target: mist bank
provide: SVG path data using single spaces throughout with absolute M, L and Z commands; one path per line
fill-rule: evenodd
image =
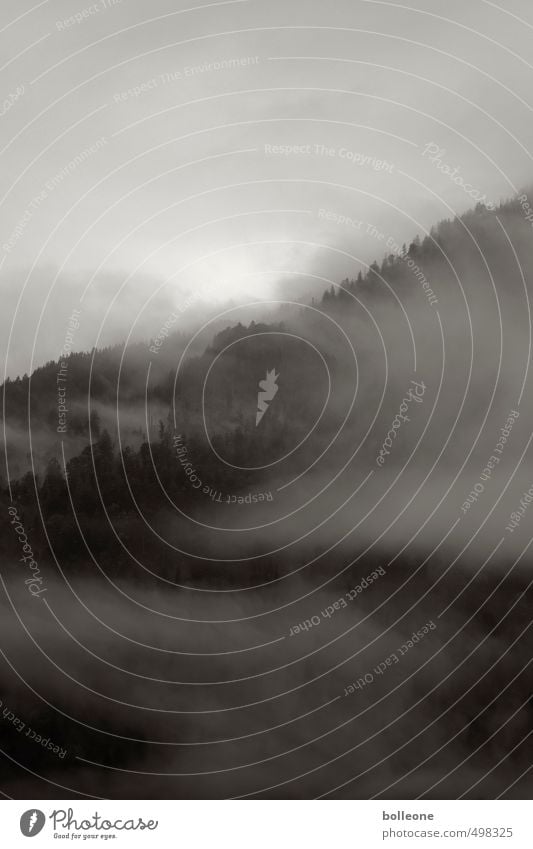
M 394 581 L 383 575 L 344 609 L 337 603 L 347 590 L 316 591 L 302 604 L 279 610 L 276 592 L 261 592 L 261 603 L 270 603 L 270 616 L 257 617 L 257 595 L 233 596 L 187 592 L 176 595 L 173 616 L 159 612 L 167 606 L 166 594 L 122 583 L 119 596 L 97 581 L 49 582 L 46 602 L 28 598 L 18 579 L 7 581 L 8 600 L 2 601 L 3 691 L 2 746 L 13 760 L 4 779 L 6 792 L 17 797 L 54 798 L 60 790 L 66 797 L 141 798 L 225 798 L 239 796 L 310 798 L 328 793 L 335 798 L 402 797 L 455 798 L 459 792 L 478 799 L 500 793 L 529 763 L 524 738 L 530 723 L 527 676 L 521 671 L 530 655 L 520 635 L 528 618 L 524 603 L 493 630 L 502 615 L 500 595 L 466 625 L 464 611 L 473 601 L 463 598 L 440 620 L 435 613 L 447 599 L 442 589 L 413 604 L 413 593 L 399 592 L 383 612 L 378 601 L 392 594 Z M 14 728 L 12 716 L 67 753 L 61 758 Z M 526 777 L 510 791 L 511 797 L 523 798 L 529 785 Z M 334 614 L 321 615 L 336 605 Z

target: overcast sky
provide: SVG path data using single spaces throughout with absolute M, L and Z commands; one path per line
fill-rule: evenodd
M 533 9 L 527 0 L 507 0 L 505 10 L 486 0 L 418 0 L 418 6 L 370 0 L 284 0 L 243 0 L 209 3 L 132 0 L 90 2 L 3 0 L 0 21 L 2 52 L 0 281 L 3 303 L 0 331 L 5 346 L 11 331 L 7 372 L 14 376 L 59 355 L 73 308 L 82 311 L 75 347 L 82 349 L 124 338 L 134 325 L 134 335 L 154 336 L 170 312 L 192 294 L 215 289 L 220 299 L 303 298 L 312 295 L 310 274 L 338 281 L 384 253 L 383 243 L 390 235 L 400 242 L 475 204 L 476 195 L 497 203 L 533 180 L 532 64 Z M 445 168 L 463 178 L 465 186 L 452 180 Z

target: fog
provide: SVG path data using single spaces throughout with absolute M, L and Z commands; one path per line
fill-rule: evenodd
M 4 352 L 1 505 L 0 742 L 3 793 L 14 798 L 216 799 L 239 798 L 530 798 L 530 517 L 533 513 L 531 338 L 533 192 L 529 5 L 520 0 L 506 10 L 486 1 L 433 0 L 416 9 L 393 2 L 223 1 L 180 9 L 132 0 L 74 10 L 68 2 L 27 4 L 6 0 L 0 31 L 6 38 L 0 214 L 0 333 Z
M 337 797 L 397 796 L 439 798 L 452 794 L 493 795 L 512 781 L 514 769 L 527 762 L 527 753 L 519 745 L 528 725 L 527 686 L 518 673 L 528 660 L 525 646 L 500 672 L 501 693 L 492 712 L 482 712 L 489 700 L 487 670 L 501 663 L 506 649 L 501 637 L 484 635 L 454 614 L 447 616 L 446 634 L 461 630 L 461 647 L 442 652 L 438 624 L 396 663 L 351 695 L 344 695 L 348 685 L 370 674 L 434 617 L 434 609 L 422 603 L 406 617 L 398 609 L 398 623 L 372 615 L 374 601 L 366 598 L 306 633 L 288 636 L 298 617 L 297 608 L 256 619 L 254 595 L 238 600 L 225 596 L 175 592 L 171 619 L 149 612 L 168 606 L 164 595 L 120 587 L 134 596 L 134 604 L 85 581 L 71 590 L 48 581 L 47 603 L 37 608 L 23 597 L 20 583 L 9 588 L 18 616 L 4 604 L 2 620 L 4 667 L 10 689 L 3 702 L 9 710 L 68 751 L 65 758 L 35 754 L 38 745 L 3 728 L 3 745 L 10 756 L 24 765 L 29 755 L 47 778 L 37 786 L 42 797 L 65 795 L 134 798 L 217 797 L 261 795 L 301 798 L 334 792 Z M 11 766 L 4 787 L 9 793 L 30 795 L 37 785 L 24 769 Z M 496 772 L 483 778 L 487 766 L 517 744 L 513 765 L 505 761 Z M 326 593 L 316 593 L 312 603 L 318 612 L 332 599 Z M 268 598 L 274 612 L 279 598 L 274 591 Z M 190 622 L 200 614 L 202 625 Z M 445 712 L 458 699 L 460 706 Z M 518 676 L 510 691 L 505 686 Z

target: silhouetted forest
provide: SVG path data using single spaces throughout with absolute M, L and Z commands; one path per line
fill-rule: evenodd
M 120 345 L 86 353 L 72 353 L 68 358 L 68 412 L 66 433 L 57 434 L 57 376 L 60 364 L 53 361 L 22 377 L 5 381 L 6 428 L 13 436 L 7 446 L 13 500 L 23 512 L 45 558 L 50 544 L 58 558 L 81 562 L 87 555 L 82 536 L 90 534 L 91 546 L 99 555 L 111 550 L 110 562 L 124 564 L 124 553 L 116 541 L 117 531 L 129 540 L 149 545 L 140 515 L 151 516 L 175 506 L 200 514 L 207 506 L 224 511 L 224 504 L 192 487 L 178 461 L 174 441 L 180 435 L 199 479 L 209 482 L 210 493 L 239 493 L 268 490 L 273 478 L 267 468 L 246 471 L 238 465 L 243 456 L 248 467 L 265 465 L 265 458 L 289 454 L 283 465 L 286 474 L 305 466 L 305 462 L 329 445 L 338 423 L 338 408 L 321 414 L 317 400 L 326 390 L 325 364 L 330 380 L 348 378 L 354 368 L 335 331 L 324 326 L 316 312 L 302 309 L 284 322 L 229 326 L 204 344 L 204 351 L 186 357 L 176 377 L 176 365 L 189 340 L 179 332 L 171 335 L 157 357 L 150 356 L 149 345 L 134 344 L 125 352 Z M 531 236 L 518 201 L 509 201 L 491 213 L 481 204 L 461 217 L 440 222 L 423 240 L 418 237 L 398 252 L 388 254 L 359 275 L 325 291 L 319 305 L 357 339 L 365 332 L 357 305 L 383 303 L 388 313 L 398 309 L 396 299 L 411 299 L 430 312 L 433 307 L 421 282 L 423 277 L 432 283 L 440 304 L 445 302 L 457 276 L 469 279 L 479 273 L 481 253 L 494 275 L 504 277 L 511 297 L 514 269 L 504 267 L 506 232 L 511 233 L 516 251 Z M 266 360 L 282 374 L 283 389 L 258 433 L 254 423 L 257 378 Z M 215 361 L 218 369 L 207 400 L 211 443 L 205 436 L 202 388 Z M 294 340 L 285 334 L 293 329 L 319 345 L 324 363 L 318 365 L 312 348 L 295 350 Z M 299 444 L 313 419 L 320 418 L 318 429 L 300 450 L 297 463 L 290 451 Z M 337 452 L 357 433 L 357 421 L 348 435 L 344 431 L 335 443 Z M 369 467 L 377 436 L 359 459 L 360 467 Z M 366 404 L 378 390 L 372 379 L 364 384 Z M 1 497 L 7 506 L 9 498 L 4 467 Z M 219 463 L 213 450 L 227 460 Z M 62 441 L 66 464 L 63 468 Z
M 281 798 L 311 796 L 347 780 L 339 795 L 367 797 L 375 788 L 392 798 L 417 796 L 439 777 L 431 796 L 450 798 L 484 775 L 473 794 L 495 796 L 503 781 L 491 768 L 512 750 L 512 775 L 525 771 L 530 759 L 524 732 L 531 724 L 529 651 L 520 638 L 531 616 L 527 571 L 511 568 L 515 542 L 485 566 L 495 520 L 476 538 L 459 524 L 453 539 L 446 536 L 517 399 L 516 366 L 528 326 L 519 298 L 533 263 L 530 226 L 515 200 L 490 212 L 483 206 L 441 224 L 297 308 L 207 331 L 198 338 L 172 333 L 152 356 L 149 343 L 71 354 L 66 365 L 66 430 L 58 432 L 57 361 L 4 384 L 7 438 L 0 498 L 1 513 L 15 509 L 43 579 L 45 605 L 35 605 L 21 579 L 21 545 L 8 520 L 0 542 L 4 582 L 33 629 L 43 650 L 42 668 L 31 658 L 33 694 L 12 674 L 9 706 L 69 752 L 59 766 L 44 752 L 31 753 L 33 765 L 80 791 L 110 796 L 207 798 L 258 792 Z M 359 694 L 357 704 L 341 697 L 348 682 L 368 673 L 416 629 L 450 607 L 436 633 L 408 656 L 400 672 L 392 671 Z M 423 403 L 413 405 L 383 469 L 374 460 L 414 376 L 424 388 Z M 7 602 L 4 647 L 21 671 L 30 653 Z M 505 340 L 509 365 L 498 357 L 498 308 L 493 281 L 506 292 L 505 318 L 513 321 L 513 337 Z M 382 571 L 349 608 L 329 618 L 320 612 L 378 568 Z M 280 389 L 257 427 L 258 381 L 274 369 Z M 2 725 L 0 742 L 7 754 L 25 761 L 24 740 Z M 321 618 L 320 630 L 289 637 L 296 623 Z M 438 457 L 437 471 L 409 512 L 420 480 Z M 469 660 L 456 648 L 438 649 L 458 629 Z M 492 429 L 478 439 L 478 418 L 490 406 Z M 52 695 L 63 714 L 44 710 L 38 691 Z M 523 401 L 515 432 L 527 424 L 529 402 Z M 388 491 L 413 455 L 416 460 L 395 490 Z M 454 479 L 470 442 L 474 445 L 467 467 Z M 507 514 L 518 496 L 509 492 L 500 508 Z M 456 488 L 435 517 L 433 511 L 453 483 Z M 25 776 L 7 790 L 25 796 Z M 263 748 L 263 728 L 280 728 Z M 439 768 L 424 767 L 437 750 Z M 283 639 L 283 667 L 274 651 Z M 357 746 L 356 758 L 335 758 Z M 454 767 L 465 759 L 459 786 Z M 120 780 L 99 762 L 121 770 Z M 170 790 L 163 773 L 176 774 Z M 68 672 L 86 689 L 73 688 Z M 259 763 L 251 775 L 241 765 Z M 394 708 L 385 700 L 394 688 Z M 292 787 L 291 774 L 305 776 Z M 62 665 L 52 668 L 46 652 Z

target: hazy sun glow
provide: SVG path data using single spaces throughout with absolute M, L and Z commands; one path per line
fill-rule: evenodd
M 194 293 L 199 299 L 223 303 L 229 300 L 241 302 L 245 302 L 275 298 L 279 280 L 293 272 L 305 274 L 310 262 L 309 251 L 295 250 L 294 246 L 290 244 L 261 244 L 227 249 L 210 256 L 193 261 L 173 276 L 178 292 Z

